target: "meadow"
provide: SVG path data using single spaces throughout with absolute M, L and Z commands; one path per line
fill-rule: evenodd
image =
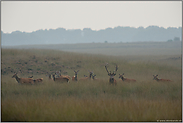
M 151 53 L 148 48 L 141 48 L 147 54 L 139 53 L 136 47 L 133 52 L 137 54 L 128 55 L 123 52 L 123 55 L 111 55 L 119 50 L 111 47 L 105 47 L 102 53 L 98 54 L 90 52 L 90 54 L 73 51 L 64 51 L 49 49 L 1 49 L 1 121 L 48 121 L 52 122 L 61 121 L 128 121 L 161 121 L 165 120 L 182 121 L 182 77 L 181 73 L 182 69 L 181 64 L 181 49 L 176 47 L 169 47 L 165 45 L 162 53 Z M 78 74 L 78 78 L 84 77 L 84 75 L 89 75 L 88 71 L 93 71 L 96 76 L 99 80 L 78 81 L 78 83 L 71 81 L 68 83 L 56 83 L 51 80 L 49 80 L 47 75 L 61 70 L 64 75 L 74 76 L 74 70 L 80 70 Z M 11 78 L 14 72 L 17 72 L 19 77 L 26 78 L 33 75 L 33 78 L 44 78 L 43 83 L 32 85 L 21 85 L 17 83 L 15 79 Z M 108 81 L 109 77 L 104 67 L 107 62 L 109 65 L 108 69 L 112 71 L 115 69 L 115 64 L 117 64 L 119 68 L 115 77 L 117 84 L 116 86 L 110 85 Z M 118 75 L 124 73 L 127 78 L 132 78 L 137 80 L 137 82 L 131 83 L 121 81 L 118 77 Z M 172 82 L 158 82 L 153 79 L 153 75 L 155 75 L 158 74 L 160 78 L 164 78 L 172 80 Z M 162 52 L 161 48 L 156 47 L 154 52 Z M 135 44 L 125 44 L 131 46 L 138 46 Z

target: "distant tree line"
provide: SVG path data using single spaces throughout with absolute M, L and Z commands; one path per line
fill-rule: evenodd
M 20 45 L 41 44 L 53 44 L 74 43 L 105 43 L 124 42 L 128 42 L 149 41 L 179 41 L 183 39 L 181 39 L 182 31 L 182 27 L 176 28 L 174 28 L 170 27 L 166 29 L 161 27 L 155 26 L 150 26 L 146 28 L 141 27 L 137 28 L 129 27 L 123 27 L 117 26 L 119 27 L 111 28 L 107 28 L 102 30 L 96 31 L 89 28 L 84 28 L 83 30 L 77 29 L 71 30 L 67 30 L 63 28 L 54 29 L 46 30 L 39 30 L 29 33 L 17 31 L 10 33 L 3 33 L 1 30 L 1 37 L 2 35 L 1 41 L 1 45 L 7 46 L 10 45 Z

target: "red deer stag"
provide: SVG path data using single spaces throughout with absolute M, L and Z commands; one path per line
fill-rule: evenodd
M 80 70 L 76 71 L 74 70 L 75 75 L 72 77 L 72 81 L 78 81 L 77 75 L 79 71 Z
M 15 78 L 18 83 L 23 84 L 34 84 L 34 80 L 31 78 L 20 78 L 16 75 L 18 74 L 16 73 L 11 77 L 14 78 Z
M 157 76 L 159 75 L 154 76 L 156 75 L 153 75 L 154 78 L 152 79 L 157 81 L 160 82 L 158 81 L 166 82 L 170 82 L 172 80 L 166 79 L 159 79 Z
M 119 74 L 119 78 L 123 81 L 128 82 L 136 82 L 136 80 L 135 79 L 131 79 L 124 77 L 124 72 L 123 74 Z
M 118 69 L 117 65 L 116 64 L 116 68 L 113 72 L 112 74 L 111 71 L 109 72 L 106 65 L 105 64 L 105 68 L 108 74 L 108 76 L 110 76 L 109 80 L 109 84 L 116 85 L 117 85 L 117 81 L 114 79 L 114 75 L 115 76 Z
M 56 79 L 55 74 L 51 75 L 53 76 L 53 80 L 57 82 L 65 82 L 69 83 L 70 78 L 68 77 L 62 77 L 64 76 L 57 78 Z

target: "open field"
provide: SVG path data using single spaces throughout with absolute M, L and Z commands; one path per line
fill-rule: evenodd
M 165 47 L 162 53 L 152 53 L 146 48 L 142 48 L 146 54 L 138 52 L 138 47 L 134 47 L 134 54 L 128 55 L 128 53 L 121 55 L 111 55 L 119 50 L 103 50 L 105 54 L 97 54 L 76 53 L 79 51 L 67 52 L 58 50 L 36 49 L 2 49 L 1 52 L 1 109 L 1 120 L 4 121 L 147 121 L 170 120 L 182 121 L 182 96 L 181 55 L 181 49 L 176 46 L 160 44 Z M 52 72 L 62 70 L 62 74 L 66 74 L 70 76 L 74 75 L 73 70 L 80 70 L 78 74 L 78 79 L 89 74 L 87 70 L 92 71 L 97 75 L 98 81 L 79 81 L 78 83 L 70 81 L 70 83 L 56 83 L 48 79 L 47 74 Z M 35 85 L 19 85 L 15 80 L 11 78 L 14 72 L 18 72 L 18 76 L 27 78 L 29 76 L 35 76 L 32 78 L 43 78 L 44 83 Z M 105 63 L 109 63 L 109 70 L 113 71 L 115 63 L 119 66 L 115 79 L 117 80 L 117 86 L 109 85 L 108 80 L 109 77 L 104 67 Z M 132 78 L 138 81 L 134 83 L 129 83 L 119 80 L 118 75 L 124 73 L 127 78 Z M 173 82 L 158 82 L 153 79 L 153 75 L 158 74 L 160 78 L 170 79 Z M 154 52 L 162 51 L 161 47 L 157 47 Z M 135 49 L 139 54 L 135 53 Z

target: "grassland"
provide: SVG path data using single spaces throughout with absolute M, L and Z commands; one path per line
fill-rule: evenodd
M 147 121 L 170 120 L 182 121 L 182 96 L 181 57 L 181 53 L 179 54 L 180 49 L 165 47 L 164 49 L 167 54 L 154 54 L 152 59 L 148 53 L 148 48 L 143 51 L 148 54 L 119 55 L 116 56 L 109 53 L 114 52 L 119 52 L 116 50 L 106 50 L 105 55 L 88 54 L 68 52 L 56 50 L 36 49 L 2 49 L 1 72 L 1 120 L 4 121 Z M 61 69 L 63 74 L 74 75 L 73 70 L 80 70 L 77 77 L 81 78 L 84 75 L 88 75 L 88 70 L 93 71 L 99 81 L 79 81 L 78 83 L 70 81 L 70 83 L 55 83 L 46 76 L 48 73 L 52 73 Z M 18 72 L 18 77 L 23 77 L 34 76 L 34 78 L 44 78 L 44 83 L 35 85 L 19 85 L 15 80 L 11 78 L 14 72 Z M 108 76 L 105 70 L 104 65 L 109 62 L 109 70 L 113 71 L 115 63 L 119 66 L 115 79 L 118 81 L 117 86 L 112 86 L 108 84 Z M 120 81 L 118 78 L 118 73 L 125 73 L 125 77 L 136 79 L 137 83 L 128 83 Z M 159 74 L 159 77 L 173 80 L 173 82 L 164 83 L 151 80 L 155 74 Z M 156 52 L 160 51 L 163 49 L 157 48 Z

